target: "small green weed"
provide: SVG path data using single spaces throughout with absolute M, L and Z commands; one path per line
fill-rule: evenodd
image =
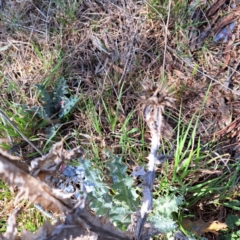
M 126 230 L 126 228 L 130 222 L 130 215 L 137 210 L 140 205 L 140 201 L 141 197 L 138 192 L 138 188 L 134 184 L 133 178 L 127 174 L 127 166 L 122 162 L 122 158 L 116 155 L 111 155 L 110 153 L 106 153 L 109 159 L 104 165 L 104 172 L 108 172 L 109 179 L 106 178 L 104 173 L 91 165 L 90 161 L 86 160 L 82 161 L 81 163 L 84 167 L 86 175 L 85 185 L 87 186 L 87 191 L 90 192 L 88 196 L 92 200 L 90 206 L 96 213 L 98 215 L 104 215 L 108 213 L 108 217 L 113 224 L 122 230 Z M 180 206 L 183 202 L 183 198 L 172 195 L 165 197 L 159 197 L 155 199 L 153 203 L 154 207 L 149 217 L 149 222 L 153 223 L 155 227 L 162 231 L 164 233 L 170 232 L 176 229 L 176 224 L 173 219 L 172 213 L 177 212 Z
M 5 200 L 10 200 L 12 196 L 10 191 L 7 186 L 6 186 L 2 180 L 0 180 L 0 201 Z
M 34 232 L 38 230 L 44 223 L 47 219 L 47 218 L 38 211 L 35 207 L 31 206 L 27 209 L 24 209 L 24 210 L 18 217 L 17 221 L 21 223 L 23 223 L 22 224 L 21 228 L 19 225 L 19 231 L 23 230 L 21 229 L 23 228 L 29 231 Z
M 200 156 L 201 148 L 200 139 L 198 139 L 196 148 L 195 146 L 196 142 L 196 132 L 199 122 L 202 110 L 204 106 L 209 92 L 211 87 L 210 83 L 209 86 L 202 104 L 202 106 L 199 112 L 197 118 L 195 114 L 192 117 L 187 127 L 183 125 L 182 127 L 180 116 L 181 118 L 181 109 L 179 115 L 179 120 L 177 128 L 177 132 L 176 149 L 174 157 L 174 168 L 173 173 L 172 182 L 177 181 L 177 182 L 182 183 L 184 178 L 187 176 L 190 164 L 193 159 L 196 161 L 195 164 L 197 166 L 199 162 L 199 160 L 204 158 L 206 156 Z M 195 121 L 193 128 L 192 127 L 193 121 Z
M 135 139 L 130 136 L 140 130 L 137 128 L 133 128 L 129 130 L 130 122 L 131 118 L 132 118 L 134 111 L 130 112 L 124 121 L 124 122 L 119 131 L 119 134 L 114 135 L 118 138 L 119 138 L 119 143 L 122 149 L 122 154 L 126 154 L 126 152 L 128 149 L 130 152 L 132 147 L 136 141 Z
M 46 120 L 47 121 L 55 119 L 62 119 L 66 117 L 73 109 L 76 105 L 79 100 L 80 99 L 76 96 L 72 96 L 68 97 L 67 95 L 69 95 L 68 88 L 68 84 L 67 86 L 66 81 L 62 76 L 56 83 L 52 92 L 50 93 L 49 94 L 43 85 L 36 85 L 37 88 L 39 92 L 41 103 L 42 101 L 42 106 L 40 107 L 34 106 L 30 108 L 30 111 L 34 112 L 36 114 L 42 119 Z
M 159 197 L 153 200 L 153 210 L 151 214 L 149 216 L 148 220 L 153 223 L 155 227 L 159 229 L 162 232 L 166 233 L 171 232 L 175 230 L 177 226 L 174 220 L 173 219 L 173 212 L 177 213 L 178 212 L 180 207 L 183 203 L 183 197 L 179 196 L 178 197 L 172 194 L 171 195 L 162 197 Z
M 88 100 L 84 100 L 83 98 L 84 104 L 89 121 L 90 125 L 92 125 L 94 129 L 98 134 L 100 136 L 102 136 L 102 132 L 100 122 L 100 118 L 97 112 L 92 99 L 90 97 Z
M 120 89 L 119 93 L 117 97 L 117 102 L 116 109 L 113 111 L 111 111 L 111 109 L 106 103 L 102 96 L 101 95 L 101 99 L 107 118 L 107 119 L 111 128 L 111 131 L 114 133 L 116 126 L 119 115 L 119 109 L 121 102 L 121 100 L 123 92 L 124 82 L 123 82 Z
M 240 239 L 240 218 L 238 216 L 234 215 L 228 215 L 226 219 L 226 223 L 228 227 L 230 233 L 225 234 L 221 236 L 221 240 L 235 240 Z
M 29 142 L 30 140 L 34 140 L 35 129 L 37 129 L 37 122 L 33 120 L 33 116 L 30 114 L 24 111 L 24 110 L 20 104 L 10 103 L 6 101 L 9 105 L 8 109 L 5 114 L 0 107 L 0 136 L 4 139 L 8 139 L 8 141 L 3 141 L 0 145 L 5 149 L 10 150 L 11 146 L 13 151 L 16 151 L 13 149 L 18 149 L 18 145 L 14 145 L 16 139 L 18 141 L 20 137 L 24 139 L 25 141 Z M 31 142 L 30 145 L 34 146 Z M 20 143 L 19 147 L 22 144 Z
M 9 209 L 8 208 L 12 209 L 11 205 L 10 207 L 6 206 L 11 202 L 12 198 L 12 195 L 9 189 L 1 179 L 0 182 L 0 233 L 2 233 L 6 232 L 7 224 L 8 213 Z
M 169 0 L 165 0 L 161 1 L 157 0 L 151 0 L 149 1 L 148 2 L 148 6 L 149 4 L 151 10 L 149 14 L 149 18 L 156 20 L 160 18 L 162 20 L 166 18 L 168 13 L 167 10 L 166 12 L 169 2 Z M 171 9 L 171 16 L 179 20 L 175 23 L 177 24 L 184 21 L 182 21 L 182 20 L 187 18 L 187 14 L 186 9 L 188 1 L 184 0 L 180 1 L 173 0 L 172 2 Z
M 81 1 L 75 0 L 71 0 L 67 1 L 63 0 L 53 0 L 52 2 L 53 10 L 54 8 L 56 9 L 58 13 L 56 18 L 61 22 L 64 24 L 68 23 L 76 19 L 75 18 L 76 11 L 78 7 L 81 3 Z

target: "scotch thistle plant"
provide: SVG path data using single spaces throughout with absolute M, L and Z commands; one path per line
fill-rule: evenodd
M 143 196 L 141 208 L 136 212 L 131 208 L 133 201 L 138 207 L 138 203 L 134 199 L 132 182 L 130 176 L 125 177 L 126 169 L 120 158 L 116 158 L 105 166 L 111 171 L 111 175 L 114 180 L 111 188 L 115 193 L 110 202 L 93 202 L 96 203 L 92 206 L 96 215 L 92 214 L 89 203 L 85 202 L 87 194 L 85 187 L 84 193 L 82 197 L 76 205 L 72 204 L 69 194 L 61 193 L 34 176 L 34 174 L 29 174 L 29 170 L 23 171 L 16 163 L 11 155 L 0 151 L 0 178 L 4 179 L 11 186 L 17 185 L 20 191 L 16 198 L 16 202 L 24 198 L 29 200 L 30 202 L 40 204 L 44 208 L 54 207 L 53 211 L 62 213 L 66 216 L 66 220 L 57 224 L 51 226 L 52 231 L 48 232 L 48 239 L 55 239 L 55 228 L 58 228 L 59 235 L 64 233 L 64 237 L 69 238 L 72 234 L 73 229 L 67 231 L 69 224 L 75 226 L 75 236 L 81 236 L 85 234 L 87 238 L 91 232 L 105 239 L 147 239 L 160 233 L 168 233 L 176 229 L 176 225 L 171 216 L 172 212 L 176 212 L 182 201 L 181 197 L 170 196 L 153 199 L 152 194 L 153 183 L 156 164 L 161 163 L 163 158 L 158 152 L 162 135 L 162 126 L 164 123 L 164 119 L 163 115 L 165 106 L 171 106 L 174 100 L 165 89 L 158 87 L 147 88 L 140 105 L 145 119 L 151 132 L 151 149 L 148 158 L 149 161 L 147 173 L 143 168 L 137 167 L 131 175 L 140 177 L 142 181 Z M 45 163 L 54 162 L 60 157 L 67 158 L 79 153 L 78 147 L 68 151 L 64 151 L 62 142 L 54 145 L 52 149 L 45 157 L 33 160 L 35 172 L 38 173 L 43 170 L 46 172 Z M 88 181 L 92 181 L 91 186 L 96 186 L 95 191 L 99 193 L 98 197 L 98 201 L 100 200 L 102 190 L 108 194 L 108 189 L 106 183 L 101 183 L 95 176 L 99 175 L 96 170 L 90 167 L 90 161 L 84 161 L 84 167 Z M 109 220 L 116 223 L 123 217 L 122 215 L 124 208 L 131 217 L 131 222 L 126 232 L 121 231 L 110 223 Z M 16 218 L 20 210 L 12 212 L 8 226 L 15 231 L 8 231 L 4 234 L 3 239 L 14 239 L 17 233 Z M 49 225 L 45 224 L 35 235 L 29 232 L 22 234 L 22 238 L 30 237 L 32 239 L 36 239 L 42 234 L 46 234 L 46 229 Z M 110 203 L 115 207 L 115 211 L 110 211 L 108 221 L 104 220 L 101 216 L 104 212 L 99 213 L 103 206 L 109 206 Z M 124 203 L 121 209 L 114 205 L 114 201 Z M 86 219 L 87 224 L 82 225 L 80 219 Z M 59 163 L 54 165 L 54 171 L 58 171 L 56 167 Z M 21 173 L 20 177 L 8 177 L 18 175 Z M 127 178 L 129 185 L 124 187 L 126 183 Z M 26 194 L 22 196 L 23 190 Z M 35 190 L 38 184 L 38 191 Z M 102 201 L 104 196 L 102 194 Z M 92 223 L 90 227 L 89 223 Z
M 174 100 L 168 92 L 167 89 L 161 86 L 155 86 L 151 83 L 147 82 L 143 87 L 145 91 L 140 101 L 139 105 L 145 121 L 146 121 L 147 125 L 150 130 L 151 136 L 150 152 L 148 156 L 148 170 L 146 173 L 142 168 L 138 168 L 133 172 L 133 176 L 142 178 L 142 182 L 141 187 L 143 188 L 143 192 L 142 205 L 140 211 L 140 217 L 138 220 L 136 229 L 135 234 L 135 238 L 139 239 L 149 212 L 152 210 L 153 201 L 152 192 L 155 175 L 156 164 L 160 164 L 162 162 L 167 159 L 167 156 L 159 155 L 158 152 L 160 145 L 160 141 L 162 137 L 162 130 L 164 123 L 164 110 L 166 106 L 173 107 Z M 152 224 L 156 227 L 156 223 L 153 218 Z
M 147 82 L 143 87 L 144 89 L 144 93 L 141 97 L 140 105 L 143 116 L 150 130 L 151 136 L 151 148 L 150 153 L 148 157 L 149 161 L 149 166 L 151 166 L 151 163 L 160 163 L 160 156 L 157 155 L 157 151 L 159 150 L 160 144 L 160 140 L 162 137 L 162 131 L 165 119 L 163 115 L 166 106 L 171 107 L 173 106 L 175 100 L 168 91 L 166 87 L 160 86 L 155 86 L 151 83 Z

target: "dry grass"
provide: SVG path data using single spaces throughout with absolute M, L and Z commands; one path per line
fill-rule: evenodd
M 3 1 L 1 12 L 0 48 L 6 49 L 0 51 L 2 100 L 0 107 L 14 113 L 13 103 L 41 106 L 35 84 L 44 84 L 49 90 L 60 76 L 64 76 L 67 80 L 71 94 L 81 96 L 78 107 L 60 129 L 55 140 L 70 133 L 78 132 L 71 140 L 72 145 L 85 144 L 89 150 L 88 156 L 95 159 L 99 164 L 103 161 L 102 151 L 110 148 L 114 153 L 123 155 L 130 169 L 135 161 L 144 161 L 147 153 L 144 141 L 149 141 L 149 133 L 143 133 L 142 121 L 138 116 L 136 109 L 138 96 L 142 91 L 142 82 L 149 81 L 170 86 L 175 93 L 176 103 L 175 110 L 167 110 L 169 129 L 176 129 L 180 121 L 185 125 L 191 124 L 191 132 L 197 119 L 191 120 L 195 112 L 200 112 L 208 87 L 212 84 L 209 92 L 196 129 L 196 138 L 202 137 L 201 145 L 215 140 L 214 134 L 238 119 L 240 110 L 238 69 L 239 61 L 239 30 L 238 23 L 233 33 L 234 37 L 225 44 L 216 44 L 209 37 L 201 48 L 192 50 L 198 42 L 192 38 L 194 30 L 201 31 L 205 25 L 197 26 L 195 17 L 197 12 L 207 12 L 207 4 L 196 5 L 194 11 L 182 14 L 184 10 L 177 1 L 172 1 L 170 15 L 167 15 L 168 5 L 163 3 L 161 8 L 151 0 L 148 5 L 145 1 L 106 0 L 102 1 L 85 0 L 80 2 L 76 0 L 62 1 L 25 0 L 21 1 Z M 193 185 L 219 176 L 219 172 L 206 172 L 207 167 L 213 167 L 215 171 L 227 171 L 222 166 L 237 162 L 239 155 L 239 136 L 232 133 L 240 131 L 235 127 L 228 134 L 229 138 L 223 140 L 218 144 L 207 145 L 204 151 L 213 151 L 215 155 L 227 156 L 218 158 L 214 165 L 210 160 L 212 155 L 208 154 L 206 160 L 210 164 L 201 164 L 205 172 L 195 176 L 196 171 L 191 172 L 185 182 L 191 182 L 194 177 Z M 42 149 L 47 139 L 44 128 L 30 130 L 29 137 L 35 137 L 37 146 Z M 124 133 L 137 128 L 134 133 L 128 135 L 129 142 L 122 144 L 121 139 Z M 170 164 L 167 176 L 169 183 L 174 166 Z M 232 10 L 224 5 L 220 11 L 225 14 Z M 89 108 L 89 100 L 95 110 L 94 118 Z M 115 126 L 111 127 L 109 116 L 116 120 Z M 93 118 L 99 122 L 99 132 L 93 122 Z M 28 148 L 23 151 L 26 155 L 34 151 Z M 176 131 L 170 140 L 175 144 Z M 1 133 L 1 138 L 6 138 L 6 133 Z M 133 116 L 128 120 L 129 114 L 133 111 Z M 168 151 L 170 146 L 166 146 L 163 150 Z M 198 204 L 198 212 L 200 208 L 199 201 L 192 209 Z M 222 20 L 220 14 L 216 21 Z M 240 198 L 237 192 L 235 198 Z M 203 206 L 205 200 L 201 199 Z

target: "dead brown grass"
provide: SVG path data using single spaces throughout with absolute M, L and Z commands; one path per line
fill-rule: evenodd
M 209 8 L 206 2 L 202 1 L 200 5 L 194 7 L 189 18 L 185 20 L 186 28 L 175 28 L 178 18 L 185 21 L 177 15 L 171 14 L 169 24 L 166 29 L 166 17 L 159 18 L 157 13 L 153 19 L 149 18 L 153 9 L 143 1 L 107 0 L 103 1 L 83 0 L 75 10 L 71 1 L 67 2 L 62 6 L 50 1 L 25 0 L 21 1 L 3 1 L 3 7 L 1 13 L 0 47 L 8 46 L 7 50 L 0 51 L 2 96 L 5 100 L 32 105 L 39 105 L 34 84 L 44 82 L 51 88 L 52 83 L 61 75 L 65 76 L 70 87 L 71 93 L 81 95 L 84 100 L 92 99 L 99 119 L 102 135 L 99 136 L 89 120 L 84 103 L 80 101 L 79 106 L 67 124 L 60 131 L 61 136 L 74 130 L 83 134 L 88 134 L 87 138 L 80 136 L 73 141 L 89 144 L 89 142 L 99 145 L 99 157 L 103 149 L 110 148 L 116 153 L 122 154 L 122 147 L 119 141 L 122 126 L 127 116 L 137 106 L 137 96 L 142 92 L 142 82 L 149 80 L 156 83 L 163 82 L 174 90 L 177 101 L 175 110 L 170 113 L 173 119 L 169 121 L 172 128 L 176 127 L 178 120 L 180 105 L 182 114 L 181 119 L 184 124 L 188 124 L 194 113 L 200 111 L 208 88 L 212 81 L 212 86 L 207 97 L 205 106 L 201 113 L 200 122 L 197 129 L 197 134 L 207 141 L 214 139 L 214 133 L 224 130 L 219 137 L 228 136 L 224 143 L 225 149 L 216 147 L 220 154 L 229 154 L 235 161 L 239 154 L 239 148 L 234 146 L 239 145 L 239 125 L 234 125 L 230 132 L 226 129 L 239 118 L 240 107 L 239 76 L 239 27 L 237 23 L 228 43 L 214 43 L 212 38 L 222 25 L 222 15 L 229 15 L 234 12 L 234 20 L 238 23 L 238 5 L 235 10 L 225 4 Z M 115 133 L 111 130 L 101 98 L 103 98 L 110 111 L 115 115 L 120 91 L 123 85 Z M 134 154 L 127 150 L 127 159 L 134 161 L 144 160 L 142 137 L 140 131 L 133 135 L 137 140 L 134 144 L 139 153 Z M 129 130 L 141 125 L 138 116 L 135 112 L 128 126 Z M 178 4 L 174 0 L 172 6 L 172 12 Z M 199 25 L 195 24 L 200 20 L 205 23 Z M 165 39 L 167 39 L 167 49 L 165 52 Z M 144 140 L 148 141 L 147 133 Z M 209 23 L 213 31 L 209 30 Z M 165 80 L 161 78 L 165 73 Z

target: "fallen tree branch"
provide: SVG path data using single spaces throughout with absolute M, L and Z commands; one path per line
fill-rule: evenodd
M 10 155 L 4 151 L 0 149 L 0 178 L 4 180 L 13 189 L 16 185 L 18 189 L 18 193 L 15 199 L 16 206 L 21 200 L 28 200 L 32 203 L 39 204 L 46 209 L 65 214 L 65 219 L 63 222 L 59 220 L 54 226 L 47 222 L 36 234 L 25 232 L 22 235 L 22 239 L 28 240 L 41 239 L 90 239 L 109 239 L 130 240 L 130 237 L 126 234 L 122 232 L 114 226 L 106 219 L 103 217 L 99 217 L 94 215 L 86 203 L 86 190 L 75 206 L 70 199 L 70 194 L 63 194 L 60 190 L 52 188 L 45 183 L 32 176 L 26 171 L 22 170 L 19 166 L 18 158 Z M 16 216 L 19 211 L 15 211 L 9 218 L 7 229 L 11 229 L 4 235 L 0 235 L 0 239 L 6 239 L 11 240 L 15 239 L 17 233 L 16 228 Z M 67 155 L 62 158 L 66 158 L 74 153 L 74 151 L 70 152 L 62 151 L 67 154 Z M 51 156 L 56 146 L 53 146 L 53 148 L 49 153 Z M 44 159 L 49 158 L 46 155 Z

